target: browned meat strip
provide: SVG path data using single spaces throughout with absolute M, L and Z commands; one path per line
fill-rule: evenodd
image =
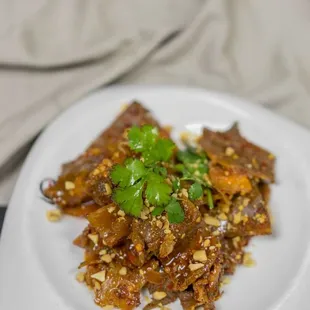
M 74 206 L 78 206 L 82 203 L 91 199 L 87 186 L 85 186 L 89 173 L 101 162 L 103 158 L 109 158 L 121 156 L 122 149 L 120 147 L 120 142 L 124 139 L 123 135 L 126 128 L 130 128 L 134 125 L 150 124 L 159 127 L 159 125 L 152 116 L 148 110 L 138 103 L 134 102 L 121 114 L 117 118 L 86 150 L 85 152 L 76 159 L 63 165 L 61 174 L 54 185 L 45 190 L 45 195 L 58 205 L 64 208 Z M 164 130 L 160 130 L 162 135 L 168 135 Z
M 205 128 L 203 131 L 203 135 L 199 141 L 200 144 L 211 159 L 213 164 L 217 163 L 225 167 L 228 167 L 237 172 L 248 175 L 250 177 L 255 177 L 263 180 L 267 182 L 274 182 L 274 164 L 275 160 L 274 156 L 267 151 L 255 145 L 248 141 L 240 135 L 237 124 L 235 124 L 231 129 L 225 132 L 213 131 Z

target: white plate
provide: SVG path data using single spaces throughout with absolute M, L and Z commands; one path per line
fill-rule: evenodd
M 72 159 L 81 152 L 100 131 L 111 122 L 119 111 L 122 104 L 137 99 L 151 109 L 162 124 L 173 124 L 176 134 L 187 129 L 198 133 L 203 125 L 224 130 L 235 120 L 240 121 L 242 134 L 254 142 L 272 151 L 277 157 L 277 184 L 272 187 L 271 209 L 275 220 L 273 236 L 253 238 L 251 250 L 258 265 L 254 268 L 239 267 L 231 282 L 225 289 L 225 295 L 216 303 L 219 310 L 253 310 L 278 309 L 285 310 L 300 309 L 310 309 L 310 252 L 309 248 L 310 234 L 310 176 L 310 133 L 290 122 L 247 102 L 228 96 L 194 89 L 165 87 L 114 87 L 97 93 L 83 100 L 66 111 L 47 128 L 35 144 L 24 165 L 9 206 L 2 233 L 0 252 L 0 310 L 40 310 L 99 309 L 94 303 L 90 291 L 75 280 L 76 267 L 82 259 L 82 250 L 72 245 L 72 240 L 82 231 L 86 221 L 68 217 L 58 223 L 48 223 L 45 215 L 50 206 L 40 199 L 39 182 L 46 177 L 57 177 L 61 163 Z M 178 303 L 171 308 L 176 309 L 180 308 Z

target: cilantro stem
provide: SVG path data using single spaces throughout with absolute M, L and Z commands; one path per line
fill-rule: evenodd
M 214 208 L 214 204 L 212 194 L 210 188 L 206 188 L 207 194 L 207 201 L 210 209 L 213 209 Z

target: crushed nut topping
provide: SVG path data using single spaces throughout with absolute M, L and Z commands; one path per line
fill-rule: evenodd
M 123 210 L 119 210 L 117 214 L 122 217 L 125 217 L 125 212 Z
M 205 246 L 203 247 L 208 247 L 210 244 L 210 240 L 208 239 L 206 239 L 203 244 Z
M 109 206 L 108 211 L 109 213 L 113 213 L 113 211 L 117 208 L 114 206 L 110 207 Z
M 107 251 L 108 250 L 104 249 L 99 251 L 99 255 L 103 255 L 107 254 Z
M 127 273 L 127 268 L 126 267 L 122 267 L 119 271 L 119 274 L 122 275 L 126 275 Z
M 252 258 L 251 253 L 247 252 L 249 253 L 245 253 L 243 257 L 243 265 L 247 267 L 252 267 L 256 265 L 256 263 L 254 259 Z
M 112 258 L 110 254 L 103 254 L 105 255 L 101 256 L 101 260 L 107 263 L 110 263 L 112 260 Z
M 57 209 L 52 209 L 54 210 L 49 210 L 46 212 L 46 216 L 49 221 L 52 222 L 56 222 L 60 220 L 62 216 L 62 214 L 61 210 Z
M 70 181 L 66 181 L 65 184 L 65 189 L 67 190 L 71 190 L 75 189 L 75 184 L 74 183 Z
M 188 191 L 184 188 L 182 188 L 181 192 L 183 195 L 184 196 L 187 198 L 188 198 Z
M 86 275 L 82 272 L 78 272 L 76 276 L 76 280 L 79 282 L 84 282 L 85 276 Z
M 106 192 L 107 195 L 111 195 L 112 194 L 112 190 L 110 185 L 107 183 L 104 184 Z
M 99 238 L 97 234 L 88 234 L 88 237 L 96 246 L 98 243 Z
M 235 150 L 231 147 L 227 147 L 225 151 L 225 155 L 228 156 L 232 156 L 235 152 Z
M 153 294 L 153 298 L 156 300 L 160 300 L 164 299 L 167 295 L 165 292 L 157 291 L 156 290 Z
M 189 268 L 191 271 L 195 271 L 205 266 L 203 265 L 205 264 L 200 263 L 196 263 L 194 264 L 189 264 Z
M 205 250 L 199 250 L 195 251 L 193 255 L 193 259 L 196 261 L 202 262 L 206 262 L 207 260 L 207 256 Z
M 204 220 L 206 224 L 213 226 L 219 227 L 220 225 L 220 221 L 216 218 L 209 216 L 206 214 L 204 216 Z
M 101 271 L 91 275 L 91 278 L 95 279 L 101 282 L 104 282 L 106 278 L 106 271 L 104 270 L 102 271 Z

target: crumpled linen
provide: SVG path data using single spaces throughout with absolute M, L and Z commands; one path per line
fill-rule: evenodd
M 53 118 L 70 105 L 93 90 L 113 83 L 136 84 L 184 84 L 213 90 L 229 92 L 249 99 L 254 102 L 265 106 L 305 126 L 310 128 L 310 37 L 310 3 L 306 0 L 161 0 L 68 0 L 64 1 L 56 0 L 2 0 L 0 6 L 0 204 L 8 202 L 21 163 L 35 137 Z

